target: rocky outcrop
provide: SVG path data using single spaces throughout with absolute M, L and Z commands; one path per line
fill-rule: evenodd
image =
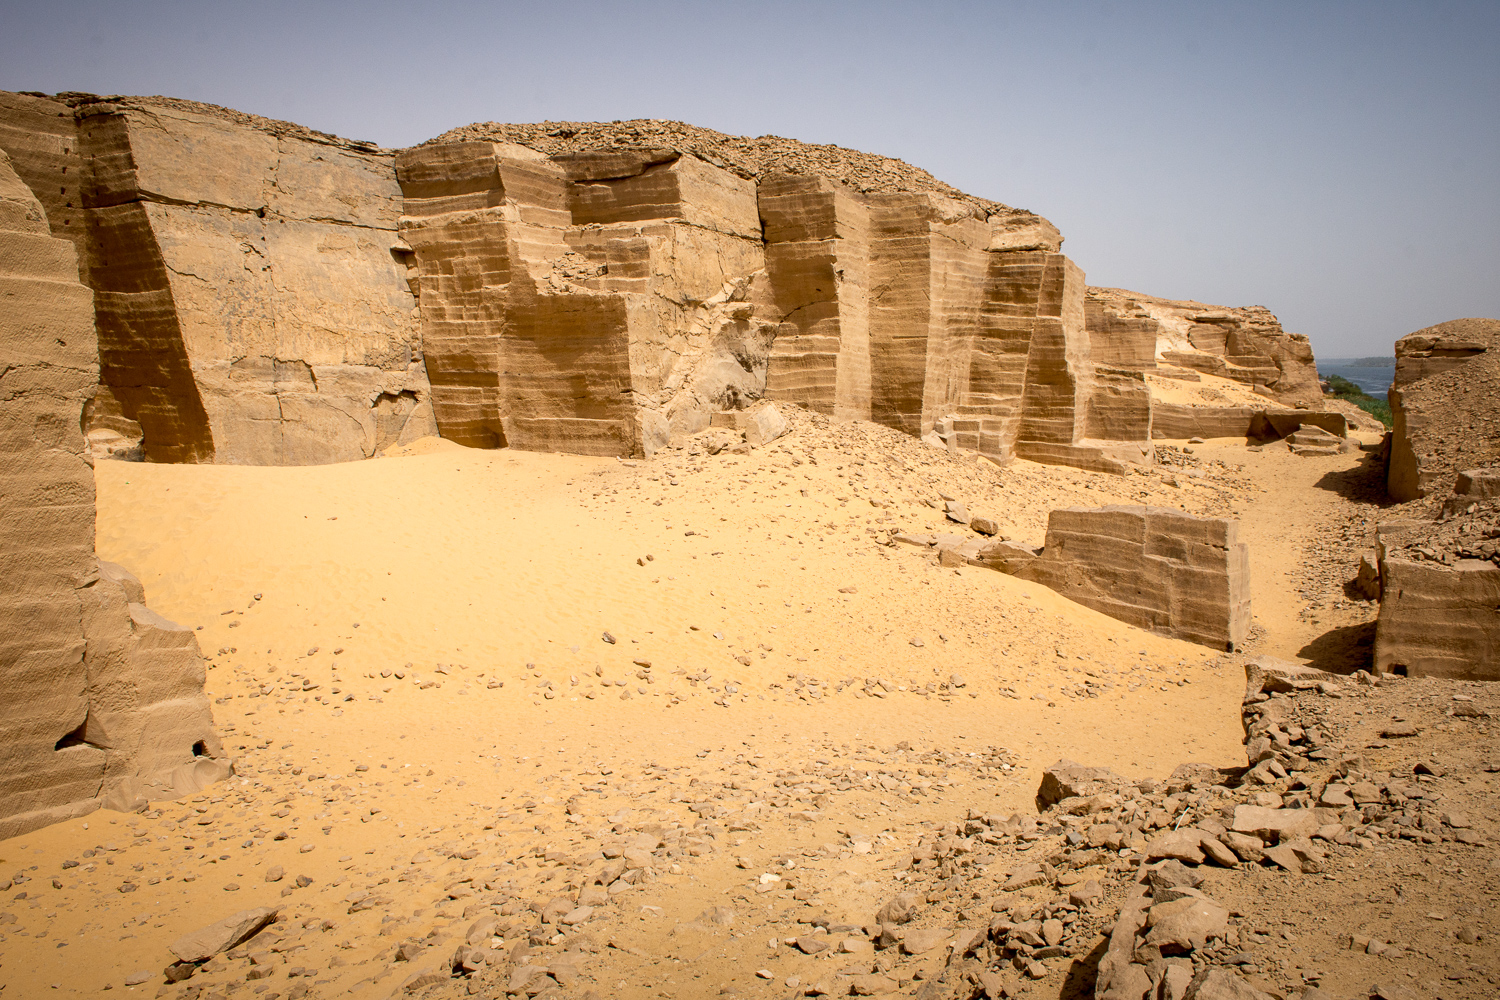
M 1483 354 L 1500 349 L 1500 320 L 1485 318 L 1462 318 L 1441 323 L 1409 334 L 1395 342 L 1396 364 L 1392 387 L 1399 388 L 1431 376 L 1449 371 Z
M 0 145 L 19 157 L 23 177 L 55 202 L 54 228 L 79 246 L 82 280 L 94 290 L 103 386 L 85 414 L 91 450 L 101 458 L 289 464 L 350 460 L 433 431 L 468 445 L 641 456 L 762 399 L 787 401 L 836 417 L 870 419 L 948 448 L 1112 472 L 1153 460 L 1151 375 L 1171 353 L 1183 378 L 1208 370 L 1252 386 L 1285 405 L 1317 396 L 1310 351 L 1262 308 L 1231 310 L 1087 287 L 1052 223 L 1027 211 L 967 195 L 896 159 L 773 137 L 735 137 L 674 122 L 474 124 L 398 153 L 225 109 L 164 98 L 0 95 Z
M 433 431 L 412 296 L 396 231 L 401 199 L 388 151 L 186 101 L 73 98 L 66 102 L 6 94 L 0 102 L 0 146 L 15 154 L 34 189 L 51 191 L 60 176 L 67 203 L 53 230 L 73 237 L 82 257 L 81 276 L 94 291 L 102 380 L 108 391 L 98 413 L 138 423 L 147 460 L 255 464 L 309 464 L 367 457 L 388 445 Z
M 1460 320 L 1411 335 L 1398 342 L 1397 380 L 1388 393 L 1393 421 L 1390 455 L 1387 471 L 1387 492 L 1400 503 L 1449 490 L 1457 470 L 1488 464 L 1500 458 L 1500 350 L 1477 349 L 1465 354 L 1456 345 L 1479 345 L 1481 333 L 1491 328 L 1500 336 L 1500 322 L 1489 320 Z M 1428 357 L 1401 353 L 1413 343 L 1449 345 Z M 1440 337 L 1430 333 L 1441 329 L 1468 331 L 1472 335 Z
M 1238 541 L 1236 521 L 1193 516 L 1173 509 L 1138 506 L 1108 506 L 1096 509 L 1066 508 L 1050 513 L 1045 545 L 1035 556 L 1021 546 L 1001 541 L 1004 550 L 995 558 L 978 560 L 1017 577 L 1043 584 L 1071 600 L 1127 623 L 1198 643 L 1231 650 L 1243 645 L 1250 625 L 1249 548 Z
M 752 285 L 765 266 L 753 184 L 699 159 L 646 152 L 631 156 L 577 154 L 554 160 L 515 144 L 471 141 L 429 144 L 399 153 L 395 166 L 406 198 L 401 232 L 415 254 L 424 337 L 438 423 L 443 435 L 464 444 L 609 455 L 649 454 L 667 442 L 673 430 L 689 434 L 707 427 L 712 413 L 763 396 L 772 330 L 753 314 Z
M 790 401 L 829 415 L 870 420 L 1005 461 L 1017 456 L 1114 471 L 1149 458 L 1148 407 L 1141 370 L 1151 362 L 1150 346 L 1108 345 L 1109 371 L 1100 375 L 1085 327 L 1083 272 L 1058 252 L 1057 230 L 1034 215 L 958 194 L 901 165 L 869 182 L 866 153 L 816 160 L 827 174 L 793 170 L 798 143 L 746 141 L 656 122 L 537 131 L 535 126 L 474 126 L 399 154 L 396 165 L 406 199 L 402 233 L 416 256 L 426 352 L 441 433 L 467 444 L 646 455 L 673 436 L 701 431 L 713 413 L 767 399 Z M 1093 405 L 1101 382 L 1113 399 Z
M 1282 406 L 1317 405 L 1322 397 L 1311 347 L 1305 336 L 1286 332 L 1273 314 L 1262 306 L 1238 307 L 1213 306 L 1193 301 L 1168 300 L 1114 288 L 1089 288 L 1089 295 L 1101 316 L 1116 322 L 1155 326 L 1154 356 L 1161 368 L 1191 379 L 1194 373 L 1215 375 L 1252 387 Z
M 1148 402 L 1140 370 L 1151 360 L 1125 341 L 1098 345 L 1107 369 L 1096 362 L 1084 320 L 1084 273 L 1056 249 L 1055 231 L 1046 225 L 1021 226 L 1014 214 L 980 215 L 964 203 L 934 194 L 862 196 L 826 178 L 774 175 L 761 181 L 760 209 L 765 228 L 768 280 L 778 325 L 766 393 L 835 416 L 870 419 L 924 438 L 928 435 L 1003 463 L 1015 457 L 1120 472 L 1125 461 L 1149 461 Z
M 193 633 L 148 610 L 139 583 L 117 568 L 100 564 L 94 554 L 94 482 L 80 427 L 81 412 L 97 386 L 98 372 L 91 292 L 79 280 L 74 244 L 51 235 L 44 209 L 0 152 L 0 371 L 0 490 L 6 511 L 0 522 L 0 680 L 7 694 L 0 711 L 0 839 L 96 808 L 103 802 L 128 809 L 144 799 L 195 790 L 225 772 L 203 688 L 204 668 Z
M 1139 462 L 1149 450 L 1144 426 L 1087 421 L 1094 371 L 1082 314 L 1083 274 L 1055 248 L 1060 240 L 1043 219 L 1023 226 L 1015 213 L 982 214 L 971 205 L 936 193 L 862 194 L 828 178 L 774 173 L 760 180 L 760 212 L 764 227 L 769 288 L 777 329 L 766 393 L 837 417 L 870 419 L 918 436 L 931 435 L 1004 463 L 1015 456 L 1117 470 L 1120 464 L 1088 440 L 1090 431 L 1136 444 L 1123 450 Z
M 1375 559 L 1378 575 L 1375 588 L 1381 602 L 1376 634 L 1375 665 L 1378 672 L 1500 681 L 1500 551 L 1500 468 L 1467 469 L 1455 475 L 1455 489 L 1445 500 L 1438 520 L 1406 520 L 1379 524 Z

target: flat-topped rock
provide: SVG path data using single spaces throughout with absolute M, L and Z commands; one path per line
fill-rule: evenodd
M 1100 508 L 1067 508 L 1050 513 L 1045 547 L 1032 560 L 1011 549 L 988 562 L 1015 576 L 1041 583 L 1070 599 L 1128 623 L 1219 648 L 1234 649 L 1244 642 L 1250 619 L 1248 547 L 1238 541 L 1236 521 L 1197 517 L 1173 509 L 1129 506 L 1111 506 Z

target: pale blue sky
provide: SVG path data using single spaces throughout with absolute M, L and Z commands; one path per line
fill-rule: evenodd
M 1058 225 L 1090 282 L 1221 304 L 1268 306 L 1326 357 L 1389 353 L 1395 337 L 1460 315 L 1500 316 L 1500 2 L 1472 3 L 779 3 L 317 3 L 0 2 L 0 89 L 164 94 L 220 104 L 390 146 L 409 145 L 474 120 L 669 118 L 745 135 L 771 133 L 901 157 L 968 191 L 1042 213 Z

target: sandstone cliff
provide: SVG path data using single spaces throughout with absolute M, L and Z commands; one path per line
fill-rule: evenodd
M 51 235 L 43 208 L 0 150 L 0 455 L 0 492 L 6 507 L 0 521 L 0 680 L 7 694 L 0 710 L 0 839 L 98 806 L 102 801 L 128 808 L 141 799 L 191 791 L 226 769 L 210 758 L 220 753 L 203 685 L 204 668 L 193 633 L 149 611 L 138 583 L 121 570 L 101 567 L 94 554 L 94 482 L 80 427 L 81 412 L 98 384 L 98 366 L 91 292 L 79 280 L 74 245 Z
M 1036 214 L 962 193 L 898 159 L 769 136 L 739 138 L 675 122 L 472 124 L 397 154 L 281 122 L 175 99 L 0 94 L 0 149 L 11 150 L 23 180 L 50 199 L 54 233 L 75 241 L 83 281 L 94 290 L 102 384 L 84 413 L 91 450 L 100 457 L 282 464 L 354 460 L 430 432 L 470 445 L 641 456 L 762 399 L 789 401 L 832 416 L 870 419 L 945 447 L 1116 472 L 1153 457 L 1153 376 L 1233 380 L 1286 407 L 1319 399 L 1310 349 L 1263 308 L 1228 309 L 1085 286 L 1083 271 L 1061 253 L 1058 229 Z M 1253 421 L 1261 406 L 1250 405 L 1230 423 Z
M 1452 487 L 1456 471 L 1491 464 L 1500 458 L 1500 351 L 1485 351 L 1412 382 L 1393 386 L 1389 392 L 1393 422 L 1387 481 L 1389 495 L 1399 503 L 1448 492 Z
M 145 457 L 158 461 L 209 461 L 256 464 L 304 464 L 367 457 L 386 445 L 432 431 L 412 294 L 395 231 L 401 205 L 390 153 L 290 126 L 185 101 L 64 95 L 67 100 L 0 94 L 0 141 L 34 191 L 63 191 L 53 229 L 72 238 L 82 257 L 80 276 L 93 288 L 104 394 L 98 414 L 139 424 Z
M 1395 345 L 1396 365 L 1392 387 L 1399 388 L 1433 375 L 1443 373 L 1487 352 L 1500 350 L 1500 320 L 1484 318 L 1465 318 L 1448 321 L 1416 331 L 1397 340 Z
M 747 300 L 765 263 L 752 183 L 689 155 L 666 162 L 580 154 L 558 160 L 514 144 L 464 141 L 428 144 L 398 154 L 396 168 L 406 199 L 401 233 L 416 255 L 423 332 L 438 424 L 444 436 L 465 444 L 610 455 L 649 454 L 668 441 L 673 426 L 684 434 L 707 428 L 712 411 L 735 408 L 763 394 L 772 331 Z
M 706 427 L 713 412 L 769 397 L 845 418 L 864 418 L 1006 461 L 1015 456 L 1117 471 L 1150 455 L 1142 369 L 1152 358 L 1114 345 L 1103 348 L 1112 370 L 1097 380 L 1084 320 L 1083 272 L 1060 254 L 1056 227 L 1031 213 L 962 194 L 898 160 L 771 137 L 732 137 L 675 123 L 471 125 L 399 154 L 397 167 L 407 202 L 402 231 L 417 258 L 425 346 L 441 433 L 463 442 L 616 454 L 649 452 L 670 438 Z M 1105 394 L 1135 401 L 1091 406 L 1097 381 Z

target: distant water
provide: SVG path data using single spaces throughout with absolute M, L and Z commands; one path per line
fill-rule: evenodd
M 1377 366 L 1355 365 L 1350 363 L 1358 359 L 1346 358 L 1337 358 L 1325 359 L 1319 358 L 1316 363 L 1319 376 L 1325 379 L 1332 375 L 1338 375 L 1357 385 L 1370 395 L 1383 400 L 1394 378 L 1394 363 Z

